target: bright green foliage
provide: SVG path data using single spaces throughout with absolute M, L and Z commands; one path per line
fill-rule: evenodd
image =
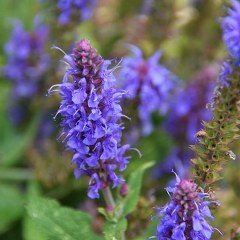
M 21 217 L 24 211 L 23 204 L 23 198 L 22 194 L 18 191 L 18 189 L 8 184 L 1 184 L 0 187 L 0 232 L 2 232 L 6 230 L 10 224 Z
M 204 188 L 208 190 L 214 186 L 213 184 L 221 178 L 222 171 L 226 163 L 235 159 L 235 154 L 229 149 L 229 144 L 235 140 L 239 139 L 239 123 L 240 101 L 240 87 L 239 74 L 236 70 L 229 79 L 229 89 L 225 86 L 221 86 L 216 89 L 214 93 L 213 103 L 212 108 L 214 117 L 208 122 L 203 122 L 204 130 L 199 131 L 196 135 L 198 139 L 195 145 L 191 146 L 198 156 L 192 160 L 194 177 L 196 181 Z
M 104 226 L 103 232 L 106 240 L 116 240 L 121 239 L 123 232 L 125 232 L 127 228 L 127 222 L 125 218 L 127 214 L 131 213 L 136 207 L 139 198 L 142 182 L 142 180 L 145 170 L 151 167 L 155 163 L 151 162 L 149 162 L 140 167 L 136 171 L 132 173 L 128 182 L 128 193 L 126 197 L 124 198 L 119 195 L 120 200 L 119 201 L 116 205 L 114 209 L 112 214 L 109 214 L 104 208 L 100 208 L 98 209 L 100 213 L 104 215 L 107 221 L 106 222 Z
M 47 240 L 83 240 L 98 240 L 103 239 L 92 232 L 94 231 L 91 228 L 91 217 L 86 213 L 79 211 L 75 211 L 71 209 L 65 207 L 61 207 L 56 201 L 39 197 L 33 197 L 30 201 L 27 208 L 28 214 L 32 221 L 32 223 L 28 223 L 30 227 L 32 224 L 38 227 L 41 232 L 45 235 Z
M 37 224 L 33 221 L 32 220 L 28 215 L 26 218 L 25 216 L 24 223 L 25 228 L 24 231 L 24 240 L 48 240 L 47 236 L 43 231 L 39 230 L 39 228 Z
M 104 235 L 106 240 L 117 240 L 121 239 L 121 234 L 126 231 L 127 227 L 127 222 L 125 218 L 122 218 L 117 221 L 119 222 L 106 222 L 106 224 L 104 226 L 104 231 L 103 229 Z
M 132 174 L 130 177 L 128 184 L 128 187 L 129 191 L 127 196 L 123 201 L 123 205 L 122 216 L 125 216 L 130 213 L 134 210 L 137 204 L 139 198 L 141 187 L 141 186 L 143 175 L 146 169 L 150 168 L 155 163 L 151 162 L 150 162 L 143 165 L 134 172 Z
M 47 235 L 45 235 L 43 231 L 40 230 L 37 223 L 31 219 L 31 217 L 27 214 L 25 214 L 23 224 L 24 222 L 23 229 L 23 236 L 24 240 L 47 240 Z M 39 184 L 38 184 L 35 182 L 30 182 L 28 186 L 27 196 L 28 198 L 28 202 L 30 202 L 29 200 L 39 196 L 41 191 L 40 190 Z
M 6 117 L 7 116 L 0 116 L 0 121 L 2 122 L 3 126 L 3 131 L 1 132 L 0 145 L 0 149 L 1 157 L 0 155 L 1 164 L 5 166 L 11 166 L 18 162 L 26 151 L 26 149 L 33 140 L 35 136 L 39 123 L 40 117 L 39 119 L 39 115 L 36 115 L 32 121 L 28 126 L 25 132 L 20 134 L 14 129 L 9 121 Z

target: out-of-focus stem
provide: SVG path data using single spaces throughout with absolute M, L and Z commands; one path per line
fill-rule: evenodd
M 109 187 L 108 187 L 106 188 L 105 188 L 102 190 L 104 198 L 105 201 L 107 205 L 113 207 L 114 209 L 115 205 L 115 202 L 112 195 L 111 191 Z
M 112 195 L 112 193 L 109 187 L 107 187 L 102 190 L 105 202 L 106 202 L 107 206 L 111 206 L 113 209 L 115 206 L 116 205 Z M 125 234 L 123 231 L 121 234 L 121 240 L 125 240 L 126 238 L 125 239 Z

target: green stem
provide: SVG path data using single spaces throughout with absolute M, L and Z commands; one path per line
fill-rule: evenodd
M 112 206 L 114 209 L 115 205 L 116 205 L 112 195 L 111 191 L 109 187 L 105 188 L 102 190 L 103 192 L 104 199 L 106 203 L 108 206 Z
M 105 188 L 102 190 L 103 192 L 104 199 L 107 205 L 108 206 L 112 206 L 114 209 L 116 205 L 112 195 L 112 193 L 109 187 L 108 187 L 106 188 Z M 126 238 L 125 239 L 125 234 L 123 231 L 121 234 L 121 240 L 125 240 Z
M 3 180 L 21 181 L 25 181 L 32 180 L 34 176 L 32 170 L 27 169 L 23 169 L 19 168 L 20 169 L 14 168 L 0 168 L 0 179 Z

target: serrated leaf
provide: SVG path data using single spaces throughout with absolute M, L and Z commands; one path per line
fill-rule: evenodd
M 149 162 L 143 165 L 138 169 L 130 175 L 130 178 L 128 184 L 128 193 L 127 197 L 123 200 L 123 205 L 122 216 L 125 216 L 134 210 L 137 204 L 140 193 L 141 185 L 144 172 L 147 169 L 154 165 L 154 162 Z
M 127 226 L 127 222 L 125 218 L 122 218 L 117 221 L 119 222 L 109 222 L 105 223 L 103 233 L 104 231 L 105 240 L 120 240 L 121 238 L 121 234 L 126 231 Z
M 91 217 L 86 213 L 80 211 L 76 211 L 72 209 L 60 206 L 55 200 L 45 199 L 41 197 L 34 196 L 30 201 L 27 210 L 29 216 L 35 225 L 36 224 L 46 237 L 50 240 L 99 240 L 103 238 L 96 235 L 91 228 Z
M 0 232 L 4 232 L 13 221 L 15 221 L 21 217 L 24 211 L 23 210 L 23 196 L 18 189 L 11 185 L 3 184 L 1 184 L 0 187 Z

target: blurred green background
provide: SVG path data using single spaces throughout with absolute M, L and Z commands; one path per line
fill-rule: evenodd
M 82 177 L 79 181 L 75 181 L 72 175 L 73 166 L 70 165 L 71 153 L 64 151 L 64 144 L 56 140 L 60 133 L 58 126 L 60 119 L 54 122 L 52 118 L 58 107 L 59 97 L 46 97 L 48 88 L 61 80 L 62 71 L 58 64 L 63 55 L 50 49 L 52 45 L 56 45 L 68 52 L 72 43 L 83 38 L 90 39 L 93 45 L 106 60 L 116 57 L 120 59 L 128 53 L 127 43 L 133 44 L 141 48 L 145 57 L 151 56 L 155 51 L 160 50 L 164 53 L 160 63 L 165 65 L 181 79 L 186 82 L 190 81 L 197 72 L 208 66 L 219 68 L 220 64 L 227 54 L 222 41 L 219 18 L 227 13 L 223 5 L 228 5 L 228 1 L 214 0 L 160 0 L 152 1 L 153 5 L 149 11 L 146 4 L 151 1 L 135 0 L 100 0 L 89 20 L 66 27 L 62 27 L 57 24 L 53 1 L 41 5 L 37 0 L 10 0 L 6 1 L 2 0 L 0 4 L 0 27 L 2 31 L 0 37 L 0 64 L 2 69 L 7 61 L 4 51 L 4 46 L 10 37 L 14 19 L 20 19 L 27 31 L 33 30 L 33 21 L 36 15 L 41 14 L 44 22 L 50 25 L 50 39 L 46 48 L 53 60 L 49 74 L 42 83 L 44 90 L 31 103 L 28 119 L 24 124 L 18 127 L 14 126 L 9 119 L 8 110 L 13 84 L 1 74 L 0 89 L 0 239 L 7 240 L 39 240 L 49 239 L 44 236 L 26 212 L 33 211 L 35 206 L 31 205 L 37 195 L 57 199 L 63 206 L 90 211 L 93 217 L 92 226 L 92 231 L 100 235 L 103 218 L 97 212 L 97 207 L 104 204 L 100 201 L 86 200 L 87 178 Z M 154 214 L 153 207 L 163 205 L 168 199 L 164 189 L 171 176 L 165 176 L 160 179 L 153 178 L 151 168 L 145 175 L 141 196 L 137 208 L 128 218 L 130 222 L 127 233 L 128 239 L 144 239 L 155 234 L 156 220 L 151 225 L 150 216 Z M 221 190 L 218 194 L 223 206 L 218 212 L 215 225 L 225 232 L 225 239 L 229 239 L 230 234 L 237 230 L 240 223 L 239 212 L 240 207 L 239 188 L 240 181 L 239 172 L 239 159 L 225 170 L 226 180 L 221 183 Z M 135 152 L 124 175 L 126 179 L 141 164 L 152 161 L 156 163 L 155 168 L 162 162 L 169 152 L 175 141 L 161 129 L 162 117 L 157 116 L 154 120 L 156 130 L 149 136 L 141 138 L 135 145 L 144 154 L 140 160 Z M 41 125 L 41 116 L 49 112 L 48 119 L 53 125 L 53 131 L 49 137 L 40 142 L 38 138 Z M 126 128 L 131 128 L 131 122 L 125 121 Z M 233 148 L 238 152 L 238 144 Z M 216 233 L 215 240 L 220 238 Z

